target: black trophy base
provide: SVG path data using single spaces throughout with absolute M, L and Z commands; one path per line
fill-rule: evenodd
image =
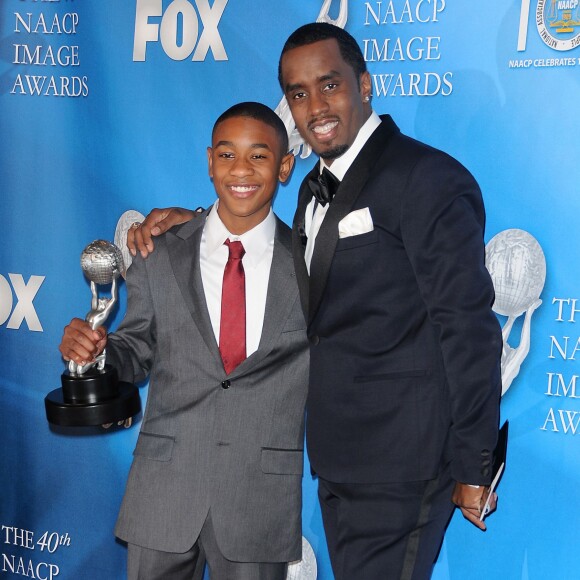
M 75 376 L 66 371 L 61 377 L 62 388 L 51 391 L 45 398 L 45 406 L 47 418 L 50 423 L 61 426 L 96 426 L 121 421 L 138 414 L 142 408 L 137 387 L 129 383 L 118 381 L 116 369 L 106 364 L 104 369 L 100 371 L 95 368 L 91 369 L 82 376 Z

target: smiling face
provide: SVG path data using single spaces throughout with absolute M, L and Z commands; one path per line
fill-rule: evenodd
M 283 89 L 296 125 L 302 137 L 329 165 L 351 146 L 360 129 L 371 114 L 370 102 L 371 82 L 369 73 L 365 72 L 357 79 L 354 70 L 342 57 L 337 41 L 332 38 L 297 47 L 284 53 L 281 60 L 281 74 Z
M 285 182 L 291 173 L 294 161 L 293 154 L 283 154 L 282 145 L 275 129 L 262 121 L 249 117 L 238 116 L 226 119 L 215 126 L 212 138 L 212 146 L 207 149 L 209 172 L 219 199 L 218 214 L 226 227 L 231 233 L 240 235 L 253 228 L 266 218 L 269 212 L 278 181 Z

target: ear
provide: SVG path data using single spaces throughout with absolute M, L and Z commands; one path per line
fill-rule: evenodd
M 366 71 L 360 75 L 360 92 L 364 102 L 366 97 L 371 97 L 372 89 L 372 83 L 370 73 Z
M 280 167 L 279 176 L 278 178 L 281 183 L 285 183 L 288 179 L 292 171 L 294 165 L 295 159 L 294 155 L 291 153 L 287 153 L 282 159 Z
M 213 151 L 211 147 L 207 147 L 208 167 L 209 178 L 213 178 L 212 163 L 212 153 Z

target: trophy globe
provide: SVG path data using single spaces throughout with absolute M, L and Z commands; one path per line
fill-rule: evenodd
M 114 245 L 121 251 L 123 258 L 123 264 L 124 268 L 121 272 L 122 277 L 125 278 L 127 269 L 130 267 L 133 258 L 127 246 L 127 239 L 128 231 L 137 224 L 139 224 L 145 221 L 145 216 L 136 210 L 126 210 L 120 217 L 117 223 L 114 236 Z
M 536 239 L 528 232 L 518 229 L 509 229 L 501 232 L 491 239 L 486 248 L 486 264 L 492 279 L 496 295 L 493 310 L 499 314 L 510 317 L 518 317 L 531 307 L 538 299 L 544 287 L 546 276 L 546 263 L 543 251 Z
M 287 570 L 286 580 L 316 580 L 317 576 L 317 564 L 315 555 L 312 547 L 306 538 L 303 535 L 302 540 L 302 559 L 298 561 L 289 563 Z
M 81 255 L 81 267 L 86 277 L 92 282 L 98 285 L 107 285 L 112 283 L 114 279 L 118 278 L 124 270 L 124 263 L 123 256 L 120 249 L 116 245 L 104 240 L 96 240 L 87 246 L 83 251 Z

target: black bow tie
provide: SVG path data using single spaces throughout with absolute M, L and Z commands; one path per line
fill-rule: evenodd
M 326 204 L 331 202 L 340 184 L 340 180 L 333 175 L 327 168 L 324 168 L 322 172 L 316 177 L 309 178 L 309 187 L 313 195 L 321 206 L 325 206 Z

